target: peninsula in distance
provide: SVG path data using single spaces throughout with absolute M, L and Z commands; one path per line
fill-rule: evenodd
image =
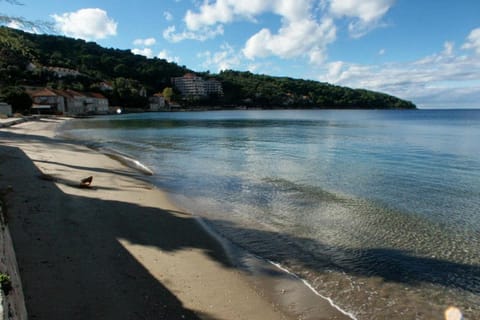
M 56 90 L 70 90 L 101 94 L 107 99 L 110 106 L 151 110 L 151 97 L 161 96 L 167 106 L 174 106 L 179 109 L 232 109 L 236 108 L 287 109 L 417 109 L 414 103 L 387 94 L 363 89 L 354 89 L 316 81 L 254 74 L 250 72 L 226 70 L 216 74 L 208 72 L 197 72 L 159 58 L 149 58 L 134 54 L 129 50 L 104 48 L 93 42 L 88 42 L 63 36 L 33 34 L 5 27 L 0 27 L 0 99 L 12 105 L 14 112 L 27 112 L 32 103 L 30 92 L 34 89 L 49 88 Z M 200 81 L 210 81 L 219 85 L 219 89 L 211 91 L 185 92 L 173 81 L 186 75 L 193 76 Z

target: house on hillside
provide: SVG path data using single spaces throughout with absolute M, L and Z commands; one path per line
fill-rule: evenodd
M 187 97 L 193 97 L 197 98 L 206 97 L 212 95 L 223 96 L 223 90 L 221 82 L 217 80 L 213 79 L 204 80 L 203 78 L 196 75 L 192 73 L 188 73 L 183 76 L 171 78 L 171 81 L 175 88 L 181 92 L 182 96 Z
M 60 78 L 68 76 L 75 77 L 76 77 L 82 74 L 77 70 L 69 69 L 70 68 L 56 67 L 45 67 L 45 69 L 49 71 L 54 73 L 56 76 Z
M 155 93 L 153 96 L 149 97 L 149 107 L 150 111 L 165 111 L 169 108 L 168 107 L 166 104 L 165 99 L 162 93 Z
M 200 77 L 192 73 L 188 73 L 181 77 L 175 77 L 170 79 L 175 88 L 181 92 L 182 96 L 201 97 L 205 97 L 206 93 L 204 80 Z
M 97 84 L 97 85 L 100 90 L 104 92 L 107 91 L 113 91 L 113 84 L 111 82 L 105 81 L 103 81 Z

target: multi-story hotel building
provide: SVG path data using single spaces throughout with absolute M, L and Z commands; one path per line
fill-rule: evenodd
M 188 73 L 181 77 L 175 77 L 170 79 L 175 88 L 180 91 L 183 96 L 203 97 L 207 96 L 211 94 L 216 94 L 223 95 L 223 91 L 221 83 L 219 81 L 212 79 L 206 80 L 192 73 Z

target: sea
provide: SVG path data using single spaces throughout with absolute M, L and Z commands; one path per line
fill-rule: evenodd
M 218 235 L 248 253 L 272 263 L 304 280 L 310 288 L 355 319 L 444 319 L 444 312 L 450 305 L 460 309 L 466 319 L 480 319 L 480 110 L 256 110 L 125 114 L 70 121 L 62 128 L 62 135 L 106 152 L 117 152 L 137 160 L 155 173 L 147 179 L 166 192 L 178 207 L 196 216 Z

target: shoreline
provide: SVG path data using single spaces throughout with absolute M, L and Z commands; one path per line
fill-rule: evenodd
M 190 214 L 179 211 L 167 198 L 165 193 L 145 181 L 138 173 L 106 155 L 70 141 L 63 141 L 54 137 L 54 131 L 63 120 L 50 118 L 21 124 L 0 131 L 2 180 L 0 190 L 11 184 L 13 191 L 4 196 L 10 219 L 9 223 L 22 276 L 28 313 L 38 317 L 80 319 L 97 315 L 114 319 L 117 315 L 150 318 L 170 318 L 180 316 L 189 319 L 292 319 L 302 315 L 304 319 L 350 319 L 326 302 L 313 312 L 302 309 L 303 292 L 301 288 L 289 289 L 287 295 L 284 288 L 298 285 L 300 281 L 279 271 L 259 274 L 249 274 L 231 264 L 223 243 L 214 237 Z M 93 176 L 92 188 L 78 188 L 78 181 L 88 176 Z

